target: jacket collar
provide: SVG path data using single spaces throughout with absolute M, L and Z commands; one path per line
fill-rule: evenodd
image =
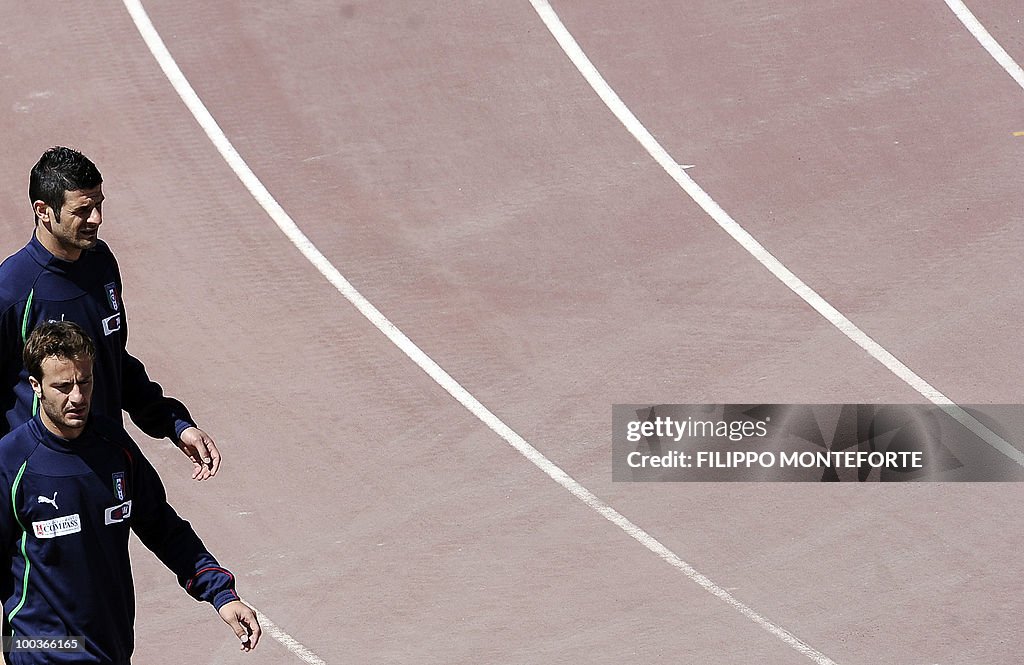
M 61 259 L 52 254 L 39 240 L 34 230 L 26 248 L 30 256 L 40 265 L 58 273 L 66 273 L 72 269 L 77 261 L 69 261 Z
M 35 438 L 48 448 L 61 452 L 68 453 L 79 452 L 93 444 L 95 440 L 92 431 L 92 417 L 88 420 L 81 434 L 73 440 L 69 440 L 52 433 L 41 421 L 41 416 L 37 413 L 28 424 Z

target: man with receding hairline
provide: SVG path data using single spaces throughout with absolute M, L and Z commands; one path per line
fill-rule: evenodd
M 183 403 L 164 395 L 161 386 L 150 379 L 142 363 L 126 350 L 128 332 L 119 269 L 112 252 L 98 236 L 103 219 L 102 177 L 93 162 L 76 150 L 59 146 L 47 150 L 32 169 L 28 183 L 35 227 L 31 242 L 0 265 L 0 415 L 0 435 L 32 418 L 38 408 L 20 354 L 28 334 L 41 322 L 71 320 L 81 325 L 97 344 L 95 396 L 92 410 L 121 423 L 123 408 L 139 428 L 154 438 L 171 438 L 193 462 L 193 479 L 204 480 L 216 474 L 221 458 L 213 439 L 197 426 Z
M 255 612 L 238 598 L 233 575 L 218 564 L 191 527 L 169 506 L 160 477 L 119 423 L 90 412 L 95 385 L 94 360 L 97 349 L 81 326 L 66 321 L 41 323 L 27 338 L 22 356 L 39 409 L 33 418 L 0 439 L 0 552 L 0 570 L 9 571 L 15 587 L 0 598 L 13 639 L 8 639 L 8 660 L 12 665 L 94 663 L 128 665 L 134 648 L 135 600 L 128 546 L 129 528 L 176 575 L 179 583 L 194 599 L 211 603 L 240 640 L 243 652 L 255 648 L 262 634 Z

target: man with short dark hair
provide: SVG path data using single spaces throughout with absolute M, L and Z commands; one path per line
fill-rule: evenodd
M 27 337 L 22 359 L 39 408 L 34 417 L 0 439 L 0 551 L 0 568 L 9 570 L 15 581 L 13 592 L 2 599 L 4 615 L 13 631 L 8 658 L 11 665 L 82 663 L 129 664 L 134 647 L 135 600 L 128 546 L 129 529 L 175 573 L 180 585 L 197 600 L 211 602 L 239 638 L 243 652 L 254 648 L 262 635 L 256 615 L 235 593 L 233 575 L 217 563 L 190 526 L 168 503 L 159 476 L 120 424 L 90 412 L 96 348 L 82 327 L 70 322 L 45 322 Z
M 184 404 L 163 394 L 161 386 L 150 379 L 142 363 L 127 351 L 127 320 L 122 299 L 122 282 L 117 262 L 107 245 L 98 238 L 103 205 L 102 177 L 93 162 L 76 150 L 57 146 L 45 151 L 30 173 L 29 194 L 36 227 L 31 242 L 0 265 L 0 415 L 0 435 L 34 417 L 38 406 L 28 384 L 28 375 L 21 361 L 21 350 L 28 335 L 40 322 L 69 320 L 80 324 L 97 344 L 96 385 L 92 411 L 122 423 L 122 408 L 142 431 L 155 438 L 170 437 L 193 462 L 193 478 L 203 480 L 217 474 L 221 456 L 212 438 L 196 426 Z

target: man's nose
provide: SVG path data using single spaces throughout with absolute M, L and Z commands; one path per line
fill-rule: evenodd
M 81 385 L 76 383 L 69 394 L 69 401 L 76 405 L 80 405 L 86 401 L 86 395 Z
M 102 222 L 102 213 L 100 209 L 94 208 L 91 212 L 88 223 L 95 226 L 99 226 Z

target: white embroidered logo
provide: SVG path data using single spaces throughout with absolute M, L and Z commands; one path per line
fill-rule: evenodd
M 103 319 L 101 320 L 102 326 L 104 332 L 104 336 L 108 336 L 121 329 L 121 314 L 119 313 Z
M 123 522 L 129 519 L 131 515 L 132 501 L 128 500 L 122 504 L 105 509 L 104 518 L 105 525 L 109 525 Z
M 57 491 L 55 491 L 52 499 L 44 496 L 37 496 L 37 503 L 47 503 L 52 505 L 55 510 L 60 510 L 56 502 Z

